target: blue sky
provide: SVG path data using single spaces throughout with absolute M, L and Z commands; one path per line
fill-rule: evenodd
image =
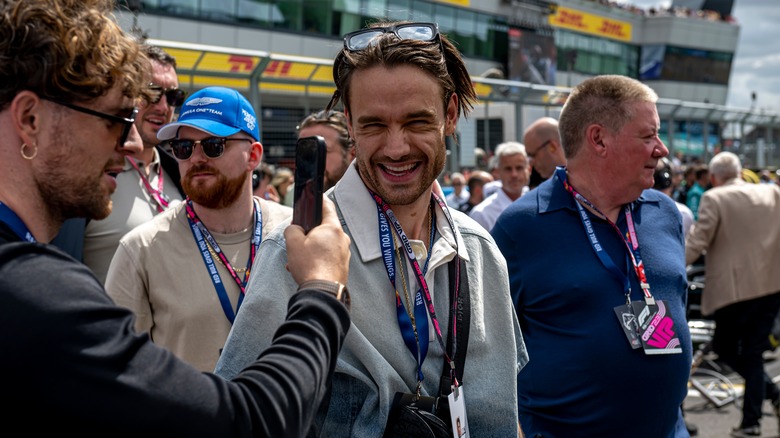
M 780 0 L 735 0 L 733 15 L 740 26 L 740 36 L 732 68 L 726 105 L 739 108 L 749 108 L 751 104 L 751 91 L 757 94 L 756 107 L 780 113 Z M 650 6 L 667 7 L 671 4 L 671 0 L 635 0 L 627 1 L 621 0 L 620 3 L 627 3 L 646 8 Z

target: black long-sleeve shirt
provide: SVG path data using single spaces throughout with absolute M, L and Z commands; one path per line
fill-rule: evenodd
M 330 295 L 314 290 L 302 290 L 289 301 L 287 321 L 277 331 L 273 345 L 262 353 L 256 362 L 230 382 L 209 373 L 202 373 L 151 342 L 148 335 L 134 332 L 132 312 L 116 306 L 88 268 L 51 245 L 23 242 L 0 222 L 0 374 L 4 382 L 0 391 L 5 403 L 0 415 L 7 428 L 16 423 L 29 435 L 76 433 L 83 436 L 194 436 L 227 437 L 260 436 L 291 437 L 307 434 L 320 405 L 329 395 L 329 383 L 350 321 L 347 309 Z M 187 265 L 178 272 L 171 272 L 171 276 L 187 275 Z

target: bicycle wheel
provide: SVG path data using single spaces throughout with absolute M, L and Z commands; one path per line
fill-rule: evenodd
M 740 398 L 742 395 L 728 378 L 722 374 L 709 369 L 697 368 L 691 375 L 689 382 L 690 386 L 697 390 L 701 395 L 705 399 L 716 408 L 720 408 L 732 403 L 738 408 L 742 408 Z

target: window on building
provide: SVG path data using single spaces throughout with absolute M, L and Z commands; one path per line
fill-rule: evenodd
M 477 121 L 477 147 L 483 149 L 490 157 L 496 146 L 504 141 L 504 123 L 503 119 L 497 118 L 491 118 L 489 119 L 481 119 Z
M 303 7 L 302 0 L 276 0 L 276 4 L 283 17 L 283 21 L 274 21 L 274 27 L 279 28 L 293 30 L 302 30 L 302 15 Z
M 725 53 L 679 47 L 667 46 L 664 56 L 660 79 L 685 82 L 709 83 L 727 85 L 731 67 L 731 55 Z
M 411 9 L 409 0 L 387 0 L 387 18 L 390 20 L 410 20 L 410 13 Z
M 333 27 L 332 23 L 333 19 L 331 4 L 332 0 L 303 0 L 303 31 L 306 32 L 318 33 L 324 35 L 329 35 Z
M 272 1 L 264 0 L 239 0 L 236 15 L 239 22 L 249 23 L 264 26 L 272 27 L 274 20 L 282 20 L 284 19 L 281 13 Z
M 591 75 L 606 74 L 619 74 L 631 77 L 638 78 L 638 58 L 639 48 L 628 44 L 596 37 L 558 29 L 555 34 L 559 71 L 573 72 Z
M 426 1 L 418 0 L 412 0 L 412 7 L 411 11 L 412 17 L 411 19 L 415 21 L 428 22 L 435 22 L 434 11 L 434 4 L 430 2 Z

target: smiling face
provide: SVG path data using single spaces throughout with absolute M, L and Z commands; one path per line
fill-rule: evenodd
M 139 111 L 136 122 L 140 136 L 146 149 L 152 148 L 159 143 L 157 137 L 157 133 L 162 126 L 171 122 L 174 114 L 174 108 L 167 103 L 167 99 L 163 96 L 156 104 L 145 102 L 139 107 Z M 165 65 L 157 61 L 152 61 L 152 83 L 163 88 L 178 88 L 178 79 L 174 68 L 170 65 Z
M 446 155 L 445 137 L 454 133 L 457 119 L 457 96 L 453 94 L 444 107 L 441 86 L 432 76 L 415 67 L 401 66 L 390 68 L 379 66 L 356 71 L 351 78 L 351 95 L 347 113 L 351 136 L 356 142 L 356 161 L 360 175 L 367 187 L 379 195 L 391 206 L 411 205 L 429 191 L 433 182 L 443 169 Z

